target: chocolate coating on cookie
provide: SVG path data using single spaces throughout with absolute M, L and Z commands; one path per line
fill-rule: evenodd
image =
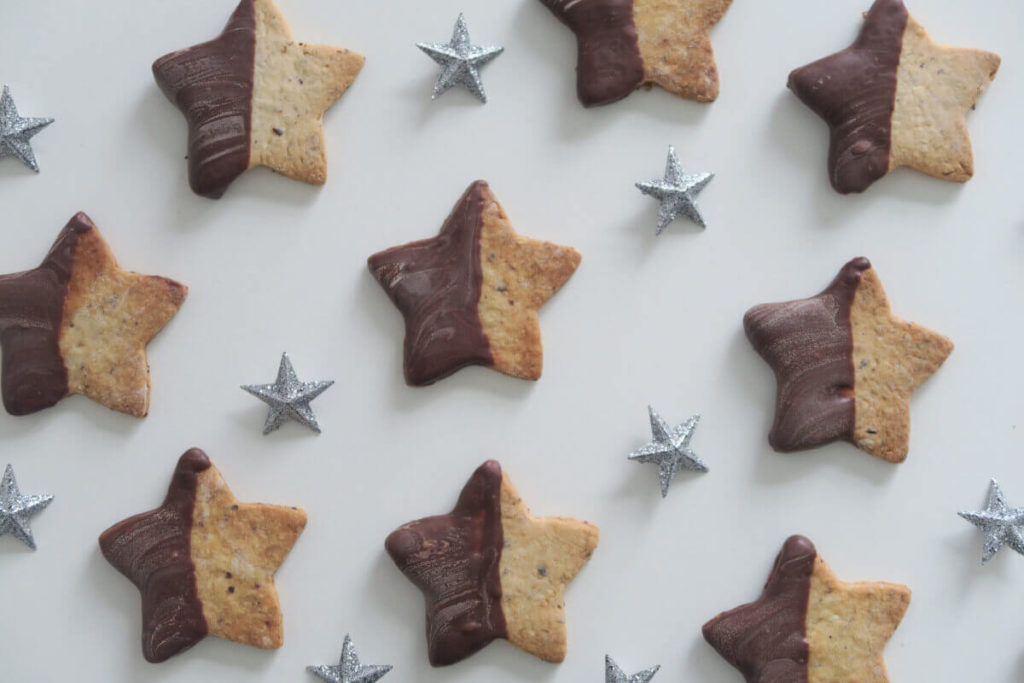
M 897 74 L 908 13 L 901 0 L 877 0 L 867 14 L 860 35 L 851 47 L 836 54 L 795 70 L 789 76 L 788 87 L 809 107 L 826 121 L 831 133 L 828 165 L 832 186 L 841 193 L 860 192 L 889 172 L 892 122 L 897 86 Z
M 65 298 L 80 236 L 95 228 L 84 213 L 78 213 L 66 224 L 40 266 L 30 271 L 0 276 L 0 344 L 3 350 L 3 362 L 0 382 L 4 407 L 11 415 L 25 415 L 54 405 L 68 394 L 68 374 L 58 344 Z
M 193 511 L 198 483 L 198 475 L 211 467 L 211 462 L 203 451 L 193 448 L 182 455 L 178 462 L 165 500 L 159 508 L 127 519 L 111 527 L 100 536 L 99 542 L 102 553 L 109 562 L 137 586 L 142 596 L 142 646 L 144 657 L 151 662 L 160 662 L 194 645 L 207 635 L 208 629 L 197 590 L 195 567 L 192 560 L 190 543 Z
M 469 186 L 446 219 L 438 236 L 379 252 L 368 259 L 369 269 L 405 318 L 404 367 L 406 381 L 411 385 L 429 385 L 471 364 L 489 365 L 494 361 L 477 309 L 481 294 L 482 272 L 480 253 L 483 199 L 487 184 L 479 180 Z
M 847 263 L 828 287 L 815 297 L 781 303 L 763 304 L 750 309 L 744 316 L 744 329 L 755 350 L 773 367 L 777 382 L 777 392 L 775 418 L 769 437 L 770 444 L 775 450 L 790 451 L 812 448 L 839 439 L 852 441 L 855 418 L 853 344 L 850 312 L 861 274 L 871 266 L 867 258 L 856 258 Z
M 214 40 L 166 55 L 156 60 L 152 67 L 153 74 L 162 91 L 184 114 L 189 126 L 188 155 L 189 183 L 195 193 L 214 199 L 222 196 L 229 184 L 249 167 L 256 36 L 256 22 L 253 0 L 242 0 L 230 18 L 222 34 Z
M 806 637 L 806 621 L 811 580 L 817 553 L 813 543 L 803 536 L 791 536 L 785 543 L 776 560 L 761 597 L 756 601 L 720 614 L 705 624 L 702 629 L 705 639 L 731 664 L 741 671 L 749 683 L 808 683 L 809 646 Z
M 576 34 L 578 43 L 577 80 L 577 91 L 580 102 L 588 107 L 612 103 L 626 97 L 643 82 L 644 70 L 633 13 L 633 0 L 540 0 L 543 4 Z
M 503 543 L 503 534 L 500 502 L 502 477 L 501 465 L 492 459 L 479 467 L 464 488 L 454 509 L 449 514 L 426 518 L 403 525 L 389 535 L 385 544 L 386 550 L 400 570 L 424 593 L 427 612 L 428 658 L 433 667 L 452 664 L 474 653 L 497 638 L 508 638 L 508 632 L 501 606 L 501 584 L 499 566 Z

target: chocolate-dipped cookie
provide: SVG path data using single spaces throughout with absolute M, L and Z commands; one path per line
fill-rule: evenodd
M 566 587 L 590 557 L 598 542 L 598 529 L 591 524 L 564 517 L 533 518 L 499 463 L 492 460 L 480 466 L 465 486 L 452 512 L 403 525 L 389 535 L 384 546 L 399 569 L 423 592 L 426 600 L 428 657 L 432 666 L 450 665 L 469 656 L 499 637 L 546 661 L 561 662 L 566 654 L 566 627 L 563 595 Z
M 157 509 L 128 518 L 104 531 L 98 541 L 104 557 L 139 588 L 142 598 L 142 651 L 149 662 L 161 662 L 195 644 L 210 634 L 267 650 L 283 645 L 282 615 L 273 577 L 306 525 L 306 513 L 299 508 L 238 502 L 204 452 L 194 447 L 180 457 L 164 503 Z
M 515 377 L 534 380 L 540 378 L 543 358 L 537 311 L 571 276 L 582 258 L 574 249 L 518 236 L 486 182 L 477 180 L 467 189 L 446 220 L 438 236 L 382 251 L 368 258 L 369 269 L 405 318 L 404 369 L 408 385 L 428 385 L 469 365 L 482 365 Z
M 50 407 L 70 394 L 82 394 L 114 410 L 141 418 L 148 413 L 150 384 L 146 345 L 176 313 L 186 297 L 187 287 L 167 278 L 143 275 L 122 270 L 94 224 L 84 213 L 78 213 L 66 224 L 39 268 L 0 277 L 0 343 L 3 353 L 1 385 L 4 408 L 12 415 L 24 415 Z
M 812 448 L 837 440 L 847 440 L 868 453 L 894 463 L 905 461 L 909 449 L 910 401 L 911 393 L 938 369 L 954 347 L 947 338 L 918 325 L 894 318 L 880 281 L 867 258 L 857 258 L 847 263 L 826 290 L 811 298 L 756 306 L 745 313 L 743 324 L 747 336 L 758 353 L 770 364 L 778 380 L 775 419 L 768 439 L 774 450 L 786 452 Z
M 241 0 L 221 35 L 214 40 L 165 55 L 155 61 L 151 70 L 163 93 L 184 113 L 189 125 L 188 156 L 189 184 L 196 194 L 218 199 L 233 180 L 250 168 L 263 165 L 289 177 L 315 185 L 326 182 L 326 157 L 322 123 L 323 112 L 349 87 L 363 66 L 364 57 L 347 49 L 296 42 L 283 16 L 272 0 Z
M 678 96 L 702 102 L 715 101 L 719 91 L 719 80 L 709 35 L 710 30 L 721 18 L 733 0 L 570 0 L 540 0 L 546 7 L 575 33 L 578 42 L 577 93 L 582 104 L 587 107 L 612 103 L 625 97 L 639 87 L 657 85 Z
M 749 683 L 831 683 L 841 681 L 855 681 L 859 683 L 884 683 L 888 681 L 883 654 L 885 645 L 900 622 L 909 604 L 911 592 L 906 586 L 877 582 L 846 583 L 838 580 L 818 554 L 810 540 L 802 536 L 791 536 L 785 543 L 777 558 L 761 597 L 756 601 L 718 615 L 703 626 L 703 635 L 721 656 L 740 671 Z
M 994 77 L 1001 61 L 998 55 L 979 50 L 948 47 L 932 42 L 922 27 L 910 16 L 901 0 L 877 0 L 867 13 L 860 35 L 851 47 L 791 72 L 787 86 L 830 126 L 831 138 L 828 165 L 831 184 L 840 193 L 861 192 L 878 179 L 903 165 L 939 178 L 965 183 L 973 174 L 973 157 L 965 116 Z

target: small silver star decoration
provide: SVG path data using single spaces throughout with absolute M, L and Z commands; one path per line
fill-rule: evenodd
M 307 670 L 322 680 L 331 683 L 373 683 L 392 670 L 392 665 L 361 665 L 357 652 L 350 636 L 346 634 L 339 664 L 334 666 L 323 665 L 315 666 L 308 666 Z
M 605 683 L 648 683 L 660 669 L 660 665 L 654 666 L 629 676 L 626 675 L 610 656 L 606 655 L 605 659 L 606 669 L 606 679 Z
M 0 159 L 11 156 L 15 157 L 35 172 L 39 172 L 38 164 L 30 144 L 28 140 L 54 121 L 52 118 L 24 118 L 19 115 L 8 86 L 4 84 L 2 96 L 0 96 Z
M 960 516 L 984 531 L 985 536 L 982 559 L 982 564 L 991 559 L 1004 545 L 1008 545 L 1018 553 L 1024 555 L 1024 508 L 1012 508 L 1007 505 L 1002 491 L 996 480 L 992 478 L 985 509 L 978 512 L 958 512 Z
M 678 470 L 683 469 L 700 472 L 707 472 L 708 468 L 690 448 L 689 444 L 700 417 L 696 414 L 675 428 L 671 428 L 652 407 L 648 406 L 653 440 L 629 455 L 629 459 L 644 463 L 658 464 L 662 498 L 666 497 L 671 481 Z
M 418 47 L 443 68 L 435 83 L 432 99 L 436 98 L 455 85 L 461 85 L 465 87 L 482 102 L 486 103 L 487 99 L 479 72 L 479 68 L 485 65 L 502 53 L 504 48 L 495 46 L 487 47 L 472 45 L 464 15 L 460 13 L 455 24 L 451 40 L 447 44 L 431 43 L 417 43 Z
M 702 228 L 706 228 L 706 223 L 696 203 L 696 197 L 714 177 L 714 173 L 703 173 L 692 175 L 684 173 L 673 146 L 669 145 L 664 179 L 635 183 L 636 187 L 644 194 L 659 199 L 660 205 L 656 234 L 660 235 L 671 222 L 683 214 Z
M 20 492 L 12 466 L 8 463 L 0 484 L 0 537 L 9 533 L 33 550 L 37 547 L 29 524 L 29 518 L 47 507 L 52 500 L 54 496 L 44 495 L 23 496 Z
M 302 382 L 298 380 L 287 353 L 283 352 L 275 384 L 253 385 L 243 385 L 241 388 L 258 398 L 270 406 L 263 430 L 264 435 L 276 430 L 285 422 L 291 420 L 301 423 L 319 434 L 321 430 L 310 406 L 310 402 L 332 385 L 333 381 L 320 381 Z

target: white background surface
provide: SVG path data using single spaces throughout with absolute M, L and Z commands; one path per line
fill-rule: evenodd
M 365 663 L 394 663 L 388 682 L 601 681 L 606 652 L 631 673 L 660 662 L 658 681 L 738 682 L 741 678 L 701 639 L 700 625 L 719 611 L 756 598 L 786 535 L 807 533 L 841 579 L 904 582 L 915 591 L 909 612 L 885 652 L 893 681 L 1016 681 L 1024 679 L 1024 559 L 1007 550 L 981 568 L 981 535 L 954 512 L 982 507 L 991 475 L 1000 478 L 1011 503 L 1024 504 L 1024 427 L 1019 429 L 1024 235 L 1020 174 L 1024 14 L 1017 0 L 916 0 L 909 9 L 937 40 L 998 51 L 1004 67 L 970 119 L 977 176 L 963 187 L 900 170 L 859 196 L 840 197 L 826 183 L 826 126 L 784 89 L 788 70 L 840 49 L 855 37 L 867 0 L 738 1 L 712 33 L 723 89 L 713 106 L 691 103 L 657 90 L 589 111 L 575 101 L 575 39 L 537 1 L 281 0 L 297 39 L 349 47 L 367 55 L 366 69 L 326 117 L 330 179 L 323 189 L 302 185 L 259 169 L 238 179 L 219 202 L 196 197 L 186 187 L 184 119 L 156 88 L 148 67 L 158 55 L 217 36 L 234 6 L 234 0 L 5 1 L 0 16 L 0 80 L 10 84 L 22 115 L 57 118 L 33 142 L 43 172 L 37 178 L 11 159 L 0 163 L 0 273 L 35 267 L 72 213 L 86 210 L 126 268 L 178 278 L 192 289 L 179 315 L 149 347 L 153 382 L 151 417 L 135 421 L 77 396 L 30 417 L 0 416 L 0 461 L 14 464 L 23 493 L 53 493 L 55 502 L 32 521 L 39 551 L 0 538 L 0 681 L 306 681 L 305 664 L 335 663 L 346 631 L 353 635 Z M 384 555 L 383 538 L 403 521 L 448 511 L 472 470 L 486 458 L 499 458 L 536 514 L 567 514 L 599 524 L 602 544 L 566 594 L 570 655 L 560 667 L 538 661 L 502 641 L 454 667 L 434 671 L 427 665 L 421 596 Z M 161 665 L 146 664 L 139 649 L 139 595 L 101 556 L 95 538 L 111 523 L 160 504 L 178 455 L 193 444 L 205 448 L 241 500 L 301 505 L 309 512 L 308 528 L 277 575 L 287 643 L 272 653 L 213 638 Z M 842 443 L 803 454 L 775 455 L 765 442 L 773 411 L 774 380 L 741 333 L 741 315 L 752 304 L 813 295 L 857 254 L 872 258 L 897 314 L 949 335 L 958 346 L 946 365 L 915 395 L 910 457 L 895 467 Z M 541 313 L 546 366 L 542 380 L 531 384 L 475 367 L 424 390 L 405 387 L 401 367 L 402 319 L 365 268 L 365 257 L 381 248 L 433 235 L 467 184 L 487 178 L 520 233 L 575 246 L 584 255 L 580 270 Z M 413 43 L 446 40 L 461 9 L 476 43 L 504 45 L 507 52 L 482 72 L 491 102 L 481 107 L 463 90 L 429 101 L 436 67 Z M 281 351 L 289 350 L 300 378 L 338 380 L 313 406 L 325 431 L 318 437 L 294 424 L 262 437 L 265 408 L 237 385 L 273 381 Z M 648 401 L 673 423 L 703 413 L 693 444 L 712 472 L 678 477 L 665 501 L 659 498 L 655 468 L 624 459 L 648 439 Z M 718 173 L 700 199 L 709 230 L 678 222 L 655 240 L 656 202 L 639 195 L 632 182 L 660 176 L 670 142 L 688 170 Z

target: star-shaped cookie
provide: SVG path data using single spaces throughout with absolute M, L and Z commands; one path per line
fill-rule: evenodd
M 404 367 L 407 384 L 428 385 L 469 365 L 482 365 L 515 377 L 534 380 L 540 378 L 543 358 L 537 311 L 571 276 L 582 258 L 575 249 L 519 236 L 512 228 L 508 218 L 485 181 L 476 181 L 467 189 L 446 220 L 438 236 L 379 252 L 368 259 L 369 269 L 405 317 Z
M 433 667 L 451 664 L 468 657 L 497 638 L 505 638 L 522 649 L 546 661 L 561 662 L 566 654 L 566 627 L 563 595 L 567 586 L 590 557 L 598 542 L 598 529 L 591 524 L 564 517 L 533 518 L 498 462 L 491 460 L 480 466 L 465 486 L 452 513 L 406 523 L 388 536 L 385 548 L 399 569 L 423 592 L 426 599 L 428 656 Z
M 791 72 L 788 87 L 830 126 L 831 138 L 828 166 L 831 184 L 840 193 L 861 192 L 878 179 L 900 166 L 907 166 L 938 178 L 965 183 L 973 174 L 973 157 L 965 116 L 995 76 L 1001 57 L 989 52 L 945 46 L 932 42 L 922 27 L 910 16 L 901 0 L 877 0 L 866 15 L 862 31 L 852 47 Z
M 817 553 L 810 539 L 793 535 L 784 544 L 759 600 L 718 615 L 702 627 L 705 639 L 751 683 L 770 681 L 850 681 L 884 683 L 888 681 L 883 654 L 884 648 L 909 606 L 911 592 L 906 586 L 877 582 L 840 582 Z
M 905 461 L 909 449 L 910 394 L 939 368 L 954 348 L 949 339 L 916 324 L 894 318 L 880 281 L 867 258 L 856 258 L 847 263 L 826 290 L 811 298 L 756 306 L 744 315 L 744 330 L 755 349 L 771 365 L 777 380 L 776 416 L 768 439 L 774 450 L 786 452 L 807 449 L 838 440 L 847 440 L 868 453 L 894 463 Z
M 195 644 L 210 634 L 267 650 L 283 645 L 282 615 L 273 577 L 306 525 L 306 513 L 299 508 L 238 502 L 204 452 L 194 447 L 181 455 L 162 507 L 124 520 L 106 530 L 99 538 L 100 549 L 108 561 L 138 587 L 142 596 L 142 652 L 149 662 L 161 662 Z
M 188 158 L 190 187 L 199 195 L 218 199 L 234 179 L 250 168 L 263 165 L 294 179 L 317 185 L 326 182 L 326 158 L 322 122 L 323 113 L 346 91 L 361 70 L 365 58 L 349 50 L 295 41 L 283 15 L 272 0 L 241 0 L 220 37 L 213 40 L 157 58 L 151 70 L 162 91 L 185 115 L 189 128 Z
M 141 417 L 148 413 L 150 384 L 146 345 L 178 311 L 187 293 L 187 287 L 167 278 L 142 275 L 122 270 L 94 224 L 84 213 L 78 213 L 67 223 L 39 268 L 0 277 L 0 344 L 4 353 L 0 387 L 5 408 L 11 415 L 24 415 L 52 406 L 69 394 L 82 394 L 114 410 Z
M 713 102 L 719 94 L 719 80 L 709 35 L 710 30 L 721 18 L 733 0 L 551 0 L 540 0 L 554 15 L 574 32 L 578 42 L 577 95 L 584 106 L 604 105 L 622 99 L 639 87 L 657 85 L 678 96 L 702 102 Z

